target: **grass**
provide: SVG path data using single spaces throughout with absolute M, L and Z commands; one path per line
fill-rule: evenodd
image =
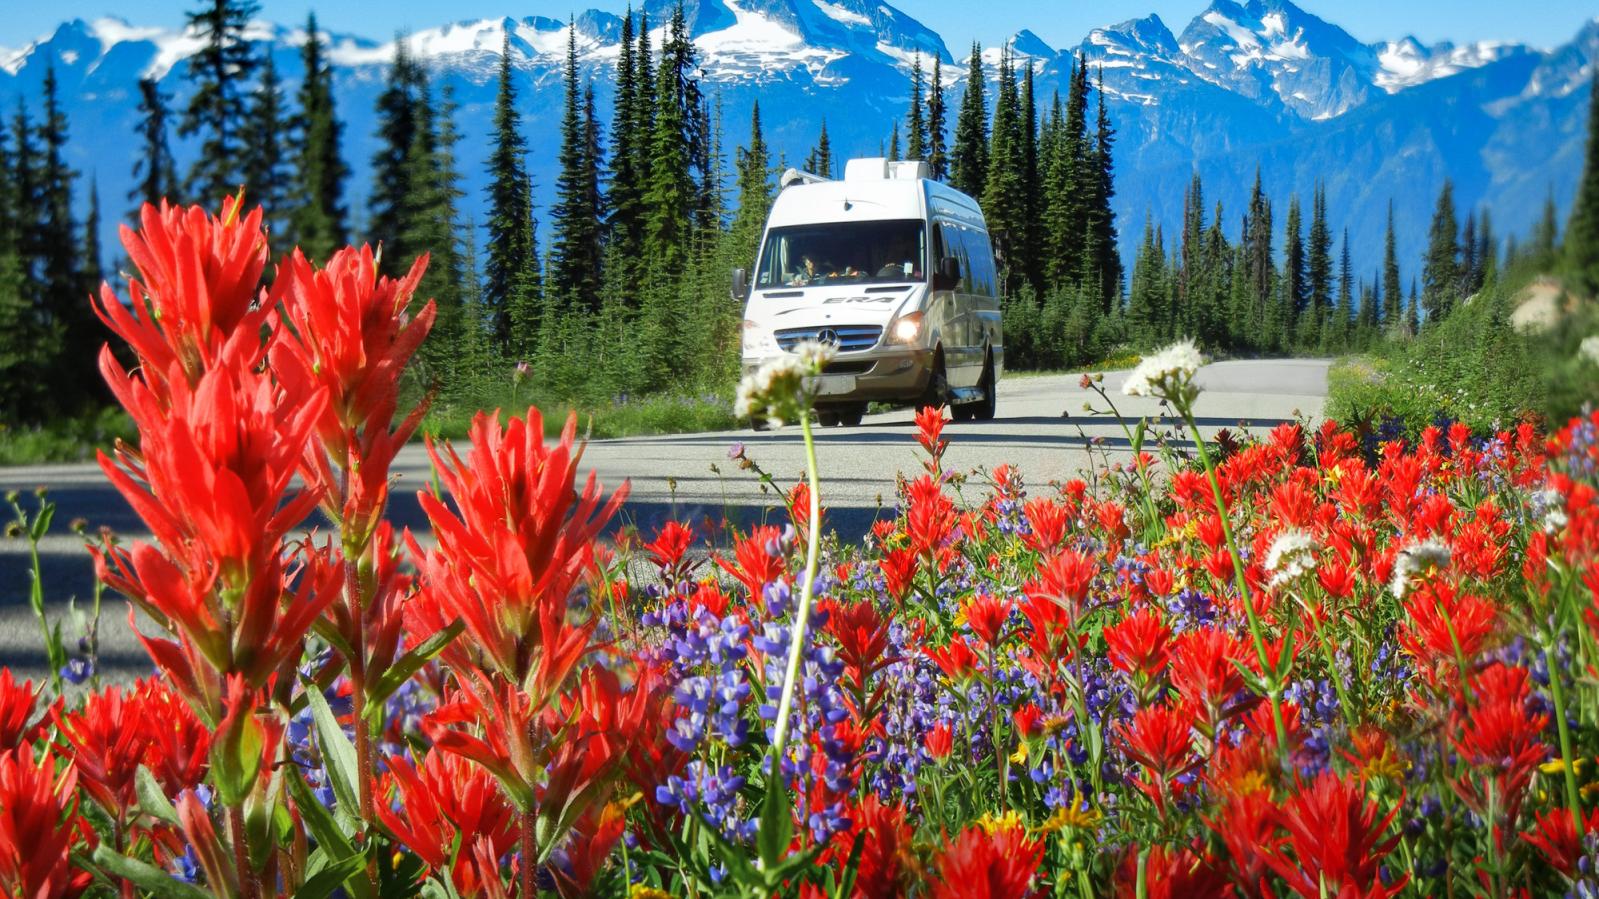
M 577 412 L 579 433 L 596 439 L 727 430 L 739 426 L 731 412 L 731 401 L 718 397 L 691 397 L 659 395 L 595 404 L 549 401 L 532 398 L 504 408 L 523 408 L 530 402 L 539 407 L 545 418 L 545 431 L 551 436 L 557 435 L 565 423 L 569 411 Z M 419 430 L 425 435 L 455 440 L 464 438 L 479 409 L 469 405 L 439 404 L 426 416 Z
M 1004 373 L 1006 379 L 1017 378 L 1021 379 L 1072 374 L 1109 372 L 1135 368 L 1142 360 L 1142 356 L 1133 352 L 1124 352 L 1096 362 L 1084 364 L 1062 369 L 1045 368 L 1039 369 L 1015 369 L 1007 367 Z
M 96 450 L 110 448 L 117 439 L 134 440 L 136 433 L 131 421 L 120 409 L 109 407 L 94 412 L 60 419 L 45 425 L 29 426 L 12 426 L 0 423 L 0 465 L 15 465 L 86 461 L 94 457 Z
M 1542 336 L 1520 334 L 1509 323 L 1517 296 L 1539 273 L 1532 269 L 1515 270 L 1437 323 L 1424 326 L 1415 338 L 1390 340 L 1367 354 L 1337 360 L 1329 371 L 1328 416 L 1346 424 L 1375 424 L 1392 419 L 1411 437 L 1438 421 L 1461 421 L 1480 434 L 1502 429 L 1528 417 L 1559 421 L 1577 412 L 1584 403 L 1599 400 L 1599 378 L 1577 358 L 1576 345 L 1589 326 L 1590 314 L 1578 314 Z

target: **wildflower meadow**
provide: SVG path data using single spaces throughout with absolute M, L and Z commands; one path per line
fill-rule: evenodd
M 1127 421 L 1132 452 L 1063 483 L 1037 483 L 1013 467 L 950 471 L 942 455 L 961 433 L 937 407 L 916 415 L 922 469 L 903 473 L 896 503 L 857 545 L 827 530 L 828 472 L 786 485 L 779 523 L 710 529 L 675 522 L 640 534 L 618 520 L 628 490 L 583 471 L 575 417 L 549 442 L 538 409 L 479 414 L 465 442 L 428 444 L 436 476 L 420 495 L 427 533 L 398 532 L 387 519 L 391 463 L 427 408 L 400 408 L 400 376 L 434 325 L 434 305 L 416 296 L 426 256 L 401 280 L 378 276 L 372 249 L 271 259 L 260 216 L 231 199 L 221 211 L 149 205 L 124 243 L 133 268 L 124 292 L 103 287 L 94 310 L 116 336 L 98 367 L 139 434 L 99 462 L 153 539 L 92 545 L 100 581 L 146 616 L 150 678 L 77 690 L 0 675 L 0 892 L 12 897 L 734 897 L 1599 896 L 1599 413 L 1542 430 L 1530 422 L 1493 435 L 1433 427 L 1413 442 L 1365 438 L 1331 423 L 1203 436 L 1192 414 L 1199 353 L 1182 343 L 1144 359 L 1124 391 L 1164 399 L 1180 430 Z M 818 347 L 745 382 L 739 410 L 810 429 L 806 377 L 826 361 Z

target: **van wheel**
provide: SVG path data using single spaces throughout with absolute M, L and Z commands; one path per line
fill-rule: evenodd
M 865 404 L 856 404 L 842 408 L 838 413 L 839 424 L 848 427 L 856 427 L 861 424 L 865 410 Z
M 997 404 L 997 380 L 995 376 L 992 355 L 985 361 L 985 366 L 980 385 L 984 392 L 984 399 L 971 405 L 975 420 L 988 421 L 995 419 Z
M 838 426 L 840 419 L 839 413 L 836 409 L 825 408 L 817 410 L 817 416 L 819 425 L 825 427 Z
M 940 351 L 936 356 L 923 397 L 918 404 L 918 408 L 928 406 L 951 406 L 949 386 L 942 352 Z

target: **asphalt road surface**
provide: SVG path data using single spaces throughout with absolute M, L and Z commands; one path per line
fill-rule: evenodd
M 743 431 L 605 440 L 588 444 L 582 468 L 593 468 L 608 488 L 630 480 L 632 493 L 623 514 L 648 532 L 671 516 L 689 522 L 730 515 L 744 524 L 775 513 L 776 499 L 728 458 L 735 443 L 786 487 L 804 477 L 804 454 L 800 429 L 790 427 L 774 432 Z M 1113 418 L 1084 411 L 1085 402 L 1104 408 L 1099 397 L 1079 387 L 1079 375 L 1011 376 L 1001 380 L 997 418 L 991 422 L 949 424 L 946 469 L 991 469 L 1005 462 L 1018 466 L 1029 485 L 1076 477 L 1103 458 L 1126 458 L 1129 448 L 1121 425 Z M 896 473 L 918 473 L 922 459 L 909 409 L 867 417 L 860 427 L 817 430 L 825 524 L 847 538 L 859 537 L 879 514 L 892 514 Z M 69 596 L 86 608 L 93 582 L 92 566 L 81 539 L 68 530 L 68 523 L 81 517 L 92 531 L 108 525 L 125 541 L 145 535 L 143 526 L 93 464 L 0 468 L 0 492 L 16 489 L 25 493 L 45 484 L 58 505 L 54 527 L 41 548 L 47 609 L 53 620 L 66 614 Z M 1195 411 L 1203 429 L 1267 429 L 1286 420 L 1320 418 L 1326 393 L 1328 361 L 1323 360 L 1223 361 L 1203 368 L 1197 379 L 1203 390 Z M 0 664 L 37 677 L 45 662 L 38 625 L 28 605 L 29 562 L 24 539 L 0 539 Z M 135 677 L 149 670 L 148 660 L 127 624 L 126 602 L 107 592 L 101 628 L 101 663 L 105 673 Z M 428 457 L 418 444 L 400 454 L 390 516 L 400 525 L 426 530 L 414 494 L 429 478 Z M 1127 419 L 1160 414 L 1157 403 L 1123 397 L 1119 387 L 1126 373 L 1109 373 L 1103 386 Z M 65 624 L 70 647 L 77 635 Z

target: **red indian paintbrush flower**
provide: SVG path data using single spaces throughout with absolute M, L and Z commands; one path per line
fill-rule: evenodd
M 910 483 L 907 489 L 908 509 L 906 515 L 906 525 L 911 547 L 919 557 L 931 557 L 942 548 L 954 530 L 958 518 L 953 501 L 943 492 L 939 483 L 928 475 L 922 475 Z
M 735 565 L 717 557 L 716 562 L 725 571 L 745 586 L 751 601 L 760 601 L 765 585 L 773 582 L 783 574 L 787 564 L 780 545 L 781 530 L 775 526 L 756 526 L 734 545 Z
M 1006 623 L 1014 604 L 1009 600 L 1003 599 L 986 592 L 979 592 L 964 607 L 965 620 L 973 633 L 984 646 L 992 650 L 1002 640 Z
M 1044 848 L 1043 842 L 1029 839 L 1019 824 L 1003 822 L 990 831 L 980 826 L 969 826 L 953 840 L 947 842 L 935 861 L 940 880 L 933 884 L 931 895 L 934 899 L 1019 899 L 1033 895 L 1029 887 L 1042 859 Z
M 1052 553 L 1060 544 L 1065 536 L 1067 524 L 1067 510 L 1059 504 L 1047 498 L 1037 498 L 1027 502 L 1023 508 L 1029 527 L 1029 532 L 1024 538 L 1024 542 L 1035 551 L 1041 553 Z
M 241 331 L 192 388 L 180 379 L 171 383 L 164 401 L 141 379 L 129 378 L 104 349 L 101 368 L 141 431 L 139 452 L 119 446 L 117 463 L 100 453 L 100 467 L 154 535 L 161 549 L 136 541 L 131 548 L 92 548 L 101 580 L 124 594 L 179 640 L 140 638 L 157 663 L 197 706 L 215 714 L 222 675 L 237 671 L 258 687 L 289 660 L 298 659 L 303 635 L 336 593 L 288 590 L 284 556 L 286 536 L 316 507 L 316 490 L 293 491 L 297 462 L 326 400 L 321 394 L 301 398 L 303 404 L 285 413 L 283 392 L 253 366 L 259 354 Z
M 941 457 L 949 442 L 941 437 L 944 427 L 948 420 L 945 406 L 924 406 L 915 415 L 918 441 L 930 457 L 930 461 L 924 464 L 928 471 L 936 475 L 941 469 Z
M 908 871 L 915 864 L 911 849 L 913 829 L 907 821 L 907 808 L 902 804 L 887 805 L 874 792 L 847 810 L 849 826 L 835 833 L 817 863 L 842 870 L 850 861 L 856 840 L 861 840 L 853 890 L 847 894 L 850 899 L 904 899 L 911 885 Z
M 1584 837 L 1599 830 L 1599 809 L 1592 810 L 1582 821 L 1582 827 L 1580 832 L 1568 808 L 1557 808 L 1548 813 L 1540 812 L 1535 815 L 1535 828 L 1522 834 L 1523 839 L 1538 850 L 1544 861 L 1563 875 L 1573 878 L 1577 876 L 1579 864 L 1584 854 Z
M 469 639 L 453 641 L 444 656 L 456 668 L 476 667 L 497 672 L 542 700 L 554 694 L 587 650 L 594 622 L 570 623 L 568 604 L 574 589 L 595 570 L 593 542 L 627 496 L 626 484 L 601 505 L 601 488 L 592 472 L 579 494 L 573 487 L 582 447 L 575 447 L 576 414 L 569 415 L 558 444 L 546 445 L 539 411 L 530 407 L 525 418 L 512 418 L 502 427 L 497 416 L 479 412 L 471 426 L 469 460 L 464 460 L 446 443 L 442 454 L 430 441 L 429 454 L 457 510 L 453 512 L 431 492 L 418 492 L 419 500 L 437 538 L 437 545 L 424 554 L 412 539 L 411 547 L 421 572 L 422 590 L 405 608 L 412 635 L 432 634 L 459 618 Z
M 296 250 L 279 266 L 270 301 L 281 306 L 288 326 L 269 351 L 273 373 L 292 397 L 325 392 L 329 400 L 315 428 L 320 443 L 308 446 L 304 455 L 306 477 L 326 486 L 324 508 L 341 529 L 346 547 L 363 549 L 387 504 L 392 460 L 419 424 L 427 403 L 420 404 L 395 428 L 401 373 L 433 325 L 436 307 L 430 300 L 413 318 L 409 305 L 427 264 L 427 255 L 418 258 L 405 278 L 397 280 L 379 275 L 371 247 L 339 249 L 323 269 L 316 269 Z
M 1379 820 L 1377 803 L 1367 801 L 1361 784 L 1345 780 L 1331 771 L 1323 771 L 1316 779 L 1292 792 L 1273 817 L 1288 834 L 1287 845 L 1266 856 L 1266 862 L 1297 895 L 1311 899 L 1329 895 L 1360 897 L 1386 897 L 1398 894 L 1409 880 L 1404 875 L 1392 883 L 1384 883 L 1379 876 L 1381 864 L 1400 839 L 1398 834 L 1384 838 L 1398 809 L 1398 805 Z
M 1413 591 L 1403 602 L 1405 615 L 1397 632 L 1397 641 L 1417 662 L 1419 671 L 1428 681 L 1436 684 L 1439 666 L 1455 667 L 1462 661 L 1468 665 L 1484 650 L 1496 631 L 1497 610 L 1490 600 L 1475 594 L 1463 592 L 1442 581 L 1429 581 Z
M 79 785 L 121 826 L 137 803 L 135 776 L 141 764 L 151 771 L 170 797 L 199 784 L 205 772 L 210 735 L 186 703 L 158 680 L 144 680 L 127 689 L 117 685 L 89 695 L 82 706 L 68 714 L 52 709 L 52 717 L 65 744 L 64 750 L 78 773 Z
M 886 592 L 897 601 L 904 602 L 918 570 L 918 555 L 913 550 L 901 548 L 888 551 L 882 557 L 878 563 L 884 578 Z
M 1146 679 L 1154 679 L 1162 673 L 1168 664 L 1171 629 L 1166 626 L 1158 612 L 1145 608 L 1105 628 L 1104 633 L 1108 659 L 1112 666 L 1126 674 L 1139 676 Z
M 376 815 L 396 837 L 434 871 L 449 872 L 457 891 L 464 896 L 477 895 L 485 880 L 499 880 L 498 864 L 488 871 L 479 870 L 469 849 L 475 843 L 486 840 L 496 860 L 514 848 L 516 837 L 514 811 L 495 780 L 485 769 L 449 752 L 428 752 L 419 766 L 402 757 L 392 756 L 377 792 L 379 797 L 392 797 L 395 805 L 383 800 L 376 804 Z
M 892 614 L 883 616 L 871 600 L 862 600 L 846 604 L 827 599 L 821 607 L 826 613 L 825 631 L 837 641 L 839 657 L 845 666 L 845 677 L 858 689 L 864 689 L 867 678 L 888 665 L 898 661 L 898 656 L 888 654 L 889 642 L 889 629 L 893 620 Z
M 686 576 L 688 567 L 685 563 L 685 556 L 694 536 L 692 529 L 672 519 L 662 526 L 654 541 L 644 546 L 652 561 L 671 585 Z
M 0 668 L 0 752 L 16 748 L 20 745 L 34 742 L 44 721 L 33 719 L 36 704 L 43 687 L 35 688 L 31 679 L 17 685 L 9 668 Z
M 1082 616 L 1092 582 L 1099 569 L 1098 563 L 1092 556 L 1076 550 L 1065 550 L 1046 557 L 1037 564 L 1037 578 L 1023 586 L 1029 596 L 1042 597 L 1061 606 L 1069 612 L 1074 622 Z
M 33 899 L 68 899 L 84 892 L 94 879 L 88 871 L 73 867 L 72 851 L 95 846 L 95 834 L 75 808 L 76 769 L 70 764 L 57 776 L 55 761 L 47 750 L 36 757 L 31 746 L 0 752 L 0 895 Z
M 1158 705 L 1139 709 L 1131 721 L 1117 726 L 1129 756 L 1145 769 L 1146 777 L 1135 782 L 1136 786 L 1155 803 L 1159 812 L 1164 815 L 1173 780 L 1194 768 L 1199 760 L 1192 755 L 1192 716 L 1186 712 L 1166 705 Z
M 1234 704 L 1233 700 L 1246 684 L 1234 660 L 1241 661 L 1252 657 L 1237 640 L 1218 628 L 1202 627 L 1178 636 L 1172 647 L 1169 677 L 1185 701 L 1206 710 L 1209 723 L 1213 724 L 1230 715 L 1247 709 L 1247 704 Z
M 950 725 L 946 722 L 941 721 L 928 732 L 924 739 L 924 746 L 929 756 L 935 760 L 941 760 L 948 757 L 951 753 L 953 748 L 953 733 Z
M 129 280 L 130 302 L 123 303 L 108 284 L 102 285 L 95 312 L 108 327 L 130 345 L 140 360 L 145 379 L 160 397 L 180 379 L 194 385 L 202 373 L 216 365 L 230 337 L 239 331 L 258 344 L 260 328 L 275 314 L 271 303 L 258 303 L 261 277 L 267 261 L 268 245 L 260 207 L 241 217 L 241 199 L 227 198 L 220 218 L 212 217 L 200 206 L 143 205 L 138 230 L 121 227 L 122 242 L 139 276 Z
M 1490 802 L 1503 820 L 1491 821 L 1497 840 L 1503 837 L 1502 826 L 1515 821 L 1535 769 L 1549 756 L 1549 746 L 1542 741 L 1542 732 L 1549 722 L 1548 714 L 1533 710 L 1529 672 L 1524 668 L 1494 662 L 1471 679 L 1471 700 L 1467 708 L 1456 710 L 1452 720 L 1456 734 L 1451 740 L 1462 762 L 1481 773 L 1481 778 L 1473 771 L 1453 784 L 1456 793 L 1478 814 L 1487 815 Z
M 1134 846 L 1129 848 L 1115 875 L 1114 885 L 1115 895 L 1124 899 L 1135 897 L 1151 899 L 1227 899 L 1236 895 L 1233 886 L 1228 881 L 1225 870 L 1213 860 L 1185 847 L 1172 848 L 1158 844 L 1150 847 L 1146 857 Z

